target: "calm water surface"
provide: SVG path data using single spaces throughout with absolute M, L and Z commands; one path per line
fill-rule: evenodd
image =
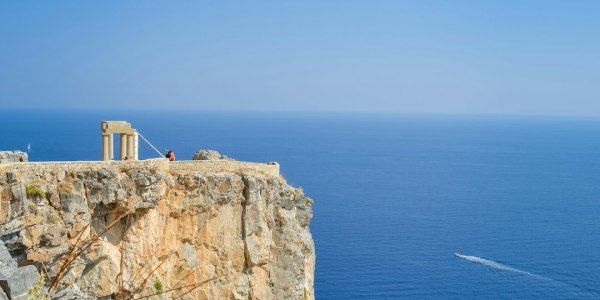
M 599 299 L 600 292 L 600 120 L 543 118 L 426 117 L 379 115 L 196 113 L 160 112 L 3 111 L 0 120 L 0 149 L 24 149 L 31 143 L 30 160 L 97 160 L 100 156 L 99 121 L 106 119 L 126 119 L 160 149 L 173 148 L 179 159 L 190 158 L 198 148 L 214 149 L 240 160 L 281 162 L 283 174 L 291 184 L 302 187 L 315 201 L 311 227 L 317 250 L 316 295 L 318 299 Z M 157 156 L 140 141 L 140 158 Z

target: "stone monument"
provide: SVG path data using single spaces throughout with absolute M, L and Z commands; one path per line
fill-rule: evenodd
M 123 121 L 102 121 L 101 124 L 102 148 L 102 161 L 114 160 L 114 143 L 113 134 L 120 133 L 120 160 L 138 160 L 138 131 L 132 127 L 130 123 Z

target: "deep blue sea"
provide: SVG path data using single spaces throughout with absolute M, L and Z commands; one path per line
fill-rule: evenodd
M 310 226 L 316 245 L 317 261 L 315 289 L 317 299 L 600 299 L 600 120 L 561 118 L 323 114 L 170 112 L 33 111 L 3 110 L 0 119 L 0 149 L 24 149 L 31 143 L 30 160 L 96 160 L 100 158 L 100 120 L 127 120 L 161 150 L 172 147 L 179 159 L 189 159 L 197 149 L 214 149 L 240 160 L 265 162 L 272 160 L 280 162 L 284 177 L 293 185 L 302 186 L 306 194 L 315 199 L 313 220 Z M 140 141 L 140 158 L 156 157 L 155 153 Z

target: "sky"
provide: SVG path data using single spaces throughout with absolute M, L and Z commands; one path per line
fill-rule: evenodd
M 0 106 L 19 108 L 134 109 L 335 112 L 362 112 L 482 114 L 567 115 L 600 116 L 600 1 L 427 0 L 403 1 L 399 0 L 249 1 L 198 0 L 191 1 L 0 1 Z

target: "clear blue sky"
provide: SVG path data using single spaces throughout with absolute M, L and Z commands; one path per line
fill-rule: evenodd
M 156 108 L 219 110 L 350 111 L 421 113 L 465 113 L 567 115 L 600 115 L 600 1 L 479 1 L 399 1 L 333 1 L 4 1 L 0 2 L 0 106 L 5 107 L 106 108 Z

